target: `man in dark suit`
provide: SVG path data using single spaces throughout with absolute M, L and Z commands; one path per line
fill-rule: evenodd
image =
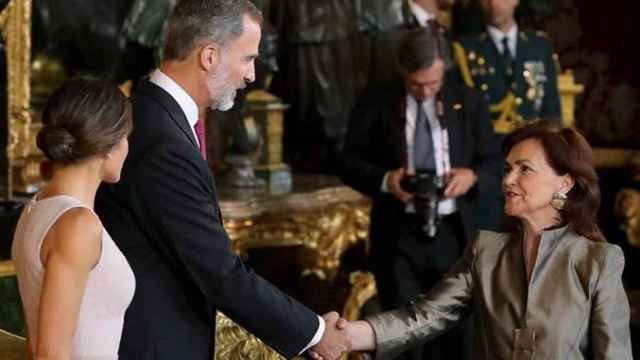
M 328 315 L 325 320 L 281 292 L 244 265 L 229 248 L 229 239 L 224 229 L 213 178 L 207 165 L 202 120 L 208 107 L 224 110 L 231 108 L 237 90 L 254 80 L 254 65 L 261 34 L 261 14 L 249 0 L 182 0 L 176 7 L 170 21 L 163 61 L 150 77 L 140 82 L 132 96 L 134 131 L 130 141 L 130 151 L 119 184 L 101 187 L 97 199 L 96 208 L 105 226 L 127 258 L 136 276 L 136 293 L 126 315 L 120 349 L 120 360 L 156 359 L 211 360 L 214 353 L 215 311 L 220 310 L 287 358 L 300 354 L 313 345 L 326 358 L 332 359 L 347 346 L 335 330 L 336 313 Z
M 346 183 L 372 198 L 370 239 L 372 264 L 382 308 L 388 310 L 414 301 L 419 294 L 431 288 L 455 262 L 468 239 L 473 235 L 473 203 L 487 182 L 495 181 L 498 170 L 499 147 L 489 120 L 488 108 L 483 98 L 472 89 L 453 83 L 443 83 L 445 69 L 428 29 L 414 29 L 403 39 L 398 56 L 401 78 L 392 84 L 365 92 L 354 109 L 344 146 L 341 176 Z M 440 178 L 448 179 L 437 207 L 437 216 L 440 220 L 436 234 L 425 233 L 424 218 L 416 210 L 412 195 L 401 184 L 404 177 L 417 171 L 434 173 Z M 467 356 L 461 349 L 469 349 L 461 341 L 471 339 L 457 329 L 443 339 L 438 339 L 425 347 L 425 359 L 459 359 Z M 406 358 L 422 359 L 421 349 L 417 349 Z

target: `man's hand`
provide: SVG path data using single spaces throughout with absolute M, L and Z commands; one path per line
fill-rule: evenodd
M 462 195 L 466 194 L 477 181 L 477 177 L 472 169 L 466 168 L 453 168 L 448 174 L 449 180 L 446 188 L 444 192 L 444 196 L 448 198 L 455 198 Z
M 401 187 L 400 183 L 403 178 L 407 175 L 405 168 L 400 168 L 395 170 L 388 173 L 387 180 L 387 187 L 388 191 L 401 201 L 405 203 L 412 199 L 413 195 L 409 193 L 404 191 Z
M 349 346 L 349 351 L 373 351 L 376 347 L 376 343 L 375 334 L 370 324 L 366 321 L 356 321 L 350 322 L 343 318 L 339 318 L 335 324 L 335 327 L 340 331 L 342 331 L 348 340 Z M 309 355 L 316 360 L 326 360 L 327 358 L 318 353 L 315 348 L 309 351 Z
M 345 331 L 338 328 L 336 324 L 339 319 L 339 315 L 335 312 L 331 312 L 322 316 L 325 321 L 325 330 L 321 340 L 309 351 L 309 355 L 314 359 L 335 360 L 339 358 L 344 353 L 351 351 L 351 345 Z

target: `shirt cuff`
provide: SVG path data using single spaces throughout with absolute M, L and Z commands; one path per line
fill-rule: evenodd
M 322 338 L 324 334 L 325 328 L 325 322 L 323 318 L 319 316 L 318 317 L 319 321 L 319 325 L 315 335 L 314 336 L 308 344 L 302 349 L 298 355 L 302 355 L 304 353 L 309 349 L 319 343 Z
M 381 192 L 386 193 L 390 192 L 387 186 L 387 181 L 390 173 L 388 172 L 384 174 L 383 180 L 381 186 Z

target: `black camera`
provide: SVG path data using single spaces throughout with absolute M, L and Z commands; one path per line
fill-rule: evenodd
M 432 237 L 436 235 L 438 226 L 441 218 L 438 214 L 438 204 L 443 198 L 444 190 L 446 186 L 446 181 L 445 177 L 436 175 L 434 171 L 417 169 L 415 175 L 404 177 L 401 182 L 401 187 L 406 191 L 414 195 L 414 203 L 416 214 L 420 217 L 422 230 L 428 237 Z

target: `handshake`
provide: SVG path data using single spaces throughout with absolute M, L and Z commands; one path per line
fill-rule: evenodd
M 331 312 L 322 316 L 325 322 L 325 330 L 321 341 L 310 349 L 308 353 L 310 357 L 316 360 L 335 360 L 344 354 L 354 351 L 371 351 L 375 349 L 375 336 L 372 326 L 366 321 L 348 321 L 344 318 L 340 318 L 336 312 Z

